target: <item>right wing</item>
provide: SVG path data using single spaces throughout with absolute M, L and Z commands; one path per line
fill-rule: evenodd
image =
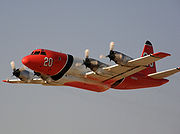
M 106 67 L 100 70 L 98 74 L 94 72 L 90 72 L 86 73 L 85 77 L 91 79 L 104 82 L 105 83 L 113 83 L 113 82 L 129 76 L 147 68 L 147 65 L 152 63 L 163 58 L 167 56 L 171 56 L 169 55 L 171 54 L 160 52 L 153 54 L 142 57 L 128 61 L 129 62 L 125 65 L 119 65 L 117 64 L 112 66 Z

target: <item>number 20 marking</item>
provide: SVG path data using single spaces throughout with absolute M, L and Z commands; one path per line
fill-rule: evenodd
M 53 59 L 51 58 L 45 57 L 44 60 L 44 66 L 46 66 L 51 67 L 53 64 Z

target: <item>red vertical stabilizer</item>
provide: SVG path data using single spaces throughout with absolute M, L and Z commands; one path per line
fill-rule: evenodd
M 141 57 L 152 54 L 154 53 L 153 48 L 153 47 L 150 41 L 146 41 L 146 43 L 145 43 L 143 51 Z M 157 72 L 156 71 L 156 66 L 155 62 L 152 63 L 148 65 L 148 69 L 147 67 L 146 69 L 141 71 L 141 73 L 142 73 L 146 75 L 153 73 Z

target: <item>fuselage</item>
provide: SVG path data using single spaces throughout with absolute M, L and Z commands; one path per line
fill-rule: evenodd
M 53 51 L 44 49 L 36 49 L 38 50 L 34 50 L 31 54 L 27 56 L 22 59 L 22 63 L 29 68 L 33 70 L 37 73 L 39 73 L 42 79 L 51 85 L 62 85 L 75 87 L 89 90 L 93 91 L 97 91 L 101 92 L 106 90 L 110 88 L 119 89 L 132 89 L 143 88 L 159 86 L 168 82 L 168 80 L 164 79 L 154 79 L 140 72 L 134 74 L 123 79 L 114 81 L 111 83 L 102 82 L 100 79 L 92 80 L 94 79 L 87 79 L 85 76 L 86 73 L 91 72 L 91 70 L 85 66 L 83 64 L 83 60 L 82 58 L 78 58 L 71 55 Z

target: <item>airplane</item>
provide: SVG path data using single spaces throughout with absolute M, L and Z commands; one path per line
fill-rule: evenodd
M 79 58 L 72 56 L 72 55 L 45 49 L 38 49 L 34 50 L 31 54 L 22 58 L 22 63 L 26 66 L 16 69 L 14 61 L 10 62 L 13 71 L 13 75 L 17 79 L 9 79 L 2 81 L 7 83 L 30 84 L 41 84 L 45 86 L 69 86 L 88 90 L 98 92 L 103 92 L 111 88 L 121 90 L 127 90 L 134 89 L 155 87 L 160 86 L 168 82 L 169 80 L 165 78 L 178 72 L 180 72 L 180 67 L 167 70 L 159 72 L 156 72 L 156 63 L 154 62 L 171 55 L 163 52 L 154 53 L 152 44 L 148 39 L 145 43 L 143 51 L 141 57 L 134 59 L 120 52 L 114 50 L 114 42 L 110 42 L 110 50 L 108 55 L 106 56 L 101 55 L 100 58 L 108 58 L 116 64 L 112 65 L 109 65 L 89 57 L 89 51 L 87 48 L 85 51 L 85 59 Z M 27 70 L 26 67 L 32 70 L 33 72 Z

